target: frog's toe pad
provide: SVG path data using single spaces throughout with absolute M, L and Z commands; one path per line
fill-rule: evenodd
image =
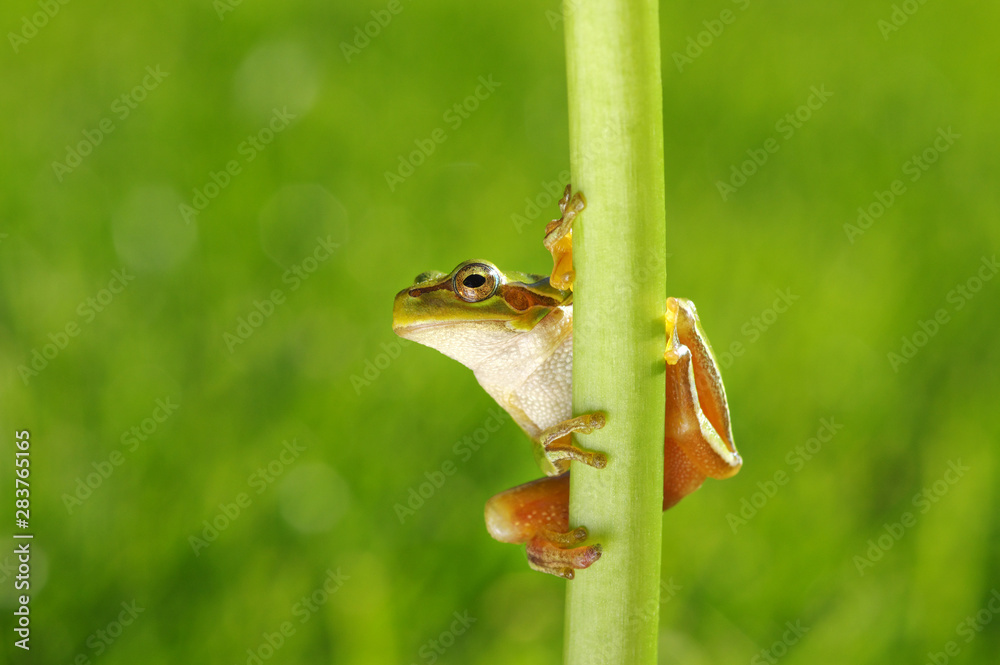
M 599 544 L 570 548 L 563 548 L 545 536 L 539 535 L 531 539 L 526 546 L 526 551 L 529 565 L 532 569 L 568 579 L 574 579 L 576 569 L 586 569 L 601 557 L 602 549 Z

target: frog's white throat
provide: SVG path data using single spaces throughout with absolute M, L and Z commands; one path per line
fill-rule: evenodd
M 572 304 L 556 308 L 528 331 L 512 330 L 503 325 L 483 326 L 481 322 L 453 322 L 418 325 L 399 332 L 406 338 L 436 349 L 472 369 L 479 383 L 495 400 L 509 412 L 523 429 L 533 438 L 543 429 L 569 418 L 572 368 Z
M 483 325 L 483 321 L 453 321 L 418 324 L 396 331 L 404 338 L 435 349 L 473 370 L 479 379 L 480 373 L 485 377 L 507 374 L 517 365 L 523 370 L 526 364 L 530 365 L 533 358 L 545 359 L 546 351 L 550 352 L 554 342 L 571 332 L 572 305 L 556 308 L 529 330 L 514 330 L 499 322 L 494 325 Z

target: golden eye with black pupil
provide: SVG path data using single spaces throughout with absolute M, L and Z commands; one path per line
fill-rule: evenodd
M 494 295 L 500 282 L 500 278 L 496 269 L 492 266 L 480 263 L 474 263 L 465 266 L 457 272 L 454 278 L 454 291 L 463 300 L 471 303 L 480 302 L 489 298 Z

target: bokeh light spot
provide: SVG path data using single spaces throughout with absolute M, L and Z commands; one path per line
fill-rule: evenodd
M 305 114 L 313 107 L 319 87 L 319 68 L 314 58 L 298 43 L 287 41 L 275 41 L 259 45 L 245 57 L 235 76 L 234 87 L 235 100 L 241 110 L 257 120 L 262 120 L 270 116 L 275 109 L 287 108 L 290 113 L 297 115 Z
M 346 484 L 330 466 L 322 463 L 302 464 L 291 470 L 281 485 L 279 491 L 279 504 L 282 517 L 296 530 L 306 533 L 316 533 L 328 531 L 340 520 L 347 508 L 349 500 L 349 494 Z
M 168 272 L 173 269 L 189 255 L 197 240 L 197 228 L 195 223 L 187 224 L 179 213 L 179 206 L 182 200 L 175 190 L 167 185 L 154 184 L 136 187 L 127 196 L 112 217 L 112 232 L 114 245 L 118 255 L 127 266 L 137 272 L 154 273 Z

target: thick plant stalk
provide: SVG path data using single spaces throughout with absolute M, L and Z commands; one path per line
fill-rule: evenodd
M 603 410 L 608 415 L 606 428 L 577 439 L 582 446 L 609 453 L 609 465 L 600 470 L 574 463 L 571 478 L 571 523 L 588 526 L 593 541 L 603 544 L 603 558 L 568 583 L 564 662 L 568 664 L 655 664 L 657 657 L 664 437 L 664 372 L 665 234 L 662 102 L 658 10 L 656 0 L 564 0 L 568 77 L 572 185 L 587 198 L 587 206 L 573 233 L 575 269 L 573 391 L 574 414 Z

